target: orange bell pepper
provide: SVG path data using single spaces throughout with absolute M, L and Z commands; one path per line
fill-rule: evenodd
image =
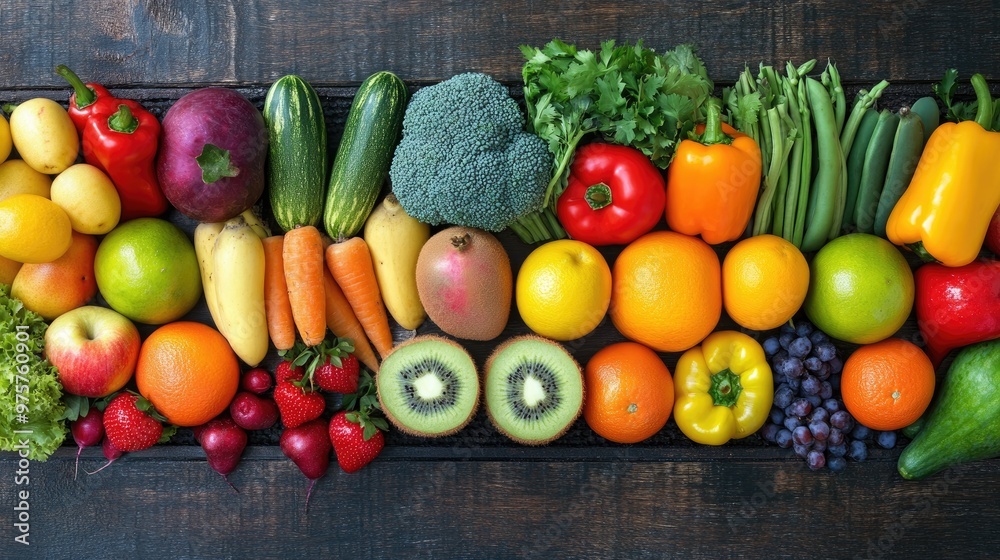
M 738 239 L 745 231 L 753 212 L 759 191 L 762 171 L 760 148 L 752 138 L 721 122 L 721 109 L 716 99 L 708 104 L 707 123 L 696 128 L 692 137 L 681 142 L 667 171 L 665 214 L 667 223 L 672 230 L 692 236 L 700 235 L 705 242 L 713 245 Z

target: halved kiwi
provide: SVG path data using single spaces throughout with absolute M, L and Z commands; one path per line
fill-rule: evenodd
M 584 382 L 580 366 L 563 346 L 550 340 L 531 334 L 512 338 L 494 350 L 487 362 L 484 384 L 484 400 L 490 420 L 499 431 L 515 441 L 527 445 L 542 445 L 550 442 L 563 435 L 581 414 L 584 395 Z
M 456 342 L 434 335 L 421 335 L 396 347 L 382 363 L 375 379 L 380 403 L 386 416 L 400 431 L 416 436 L 437 437 L 453 434 L 469 423 L 478 408 L 480 385 L 475 363 L 465 349 Z

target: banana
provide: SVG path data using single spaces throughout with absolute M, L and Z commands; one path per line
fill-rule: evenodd
M 406 214 L 394 195 L 390 194 L 373 211 L 365 224 L 363 236 L 369 247 L 378 284 L 385 305 L 392 317 L 405 329 L 414 330 L 422 324 L 426 315 L 418 295 L 416 283 L 416 264 L 421 249 L 430 236 L 429 226 Z
M 218 310 L 215 286 L 215 267 L 214 252 L 217 237 L 224 227 L 224 222 L 216 223 L 200 223 L 196 228 L 194 234 L 194 245 L 200 271 L 204 294 L 208 308 L 217 329 L 225 335 Z
M 263 245 L 260 237 L 241 215 L 226 222 L 216 240 L 214 251 L 214 284 L 217 309 L 220 316 L 221 331 L 239 358 L 253 368 L 264 359 L 269 347 L 269 342 L 264 303 L 264 280 L 265 270 Z
M 240 215 L 245 221 L 261 239 L 263 239 L 271 235 L 269 228 L 266 226 L 254 212 L 252 207 L 246 210 L 242 213 Z

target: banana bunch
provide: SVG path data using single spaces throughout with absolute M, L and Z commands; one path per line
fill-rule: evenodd
M 264 286 L 265 266 L 262 239 L 270 233 L 250 209 L 240 215 L 223 223 L 201 223 L 195 229 L 194 242 L 207 304 L 216 326 L 240 359 L 252 367 L 258 365 L 264 358 L 269 348 L 269 338 L 264 308 Z

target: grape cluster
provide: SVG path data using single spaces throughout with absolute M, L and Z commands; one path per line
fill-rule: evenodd
M 879 446 L 889 449 L 896 444 L 896 432 L 876 432 L 855 421 L 844 405 L 839 392 L 843 362 L 836 347 L 826 334 L 804 320 L 794 325 L 788 324 L 782 326 L 777 336 L 772 336 L 764 340 L 763 346 L 771 366 L 776 386 L 773 403 L 769 418 L 760 431 L 764 440 L 786 449 L 791 447 L 798 456 L 804 459 L 811 470 L 819 470 L 827 466 L 833 473 L 846 469 L 847 460 L 864 461 L 868 455 L 868 446 L 873 438 Z

